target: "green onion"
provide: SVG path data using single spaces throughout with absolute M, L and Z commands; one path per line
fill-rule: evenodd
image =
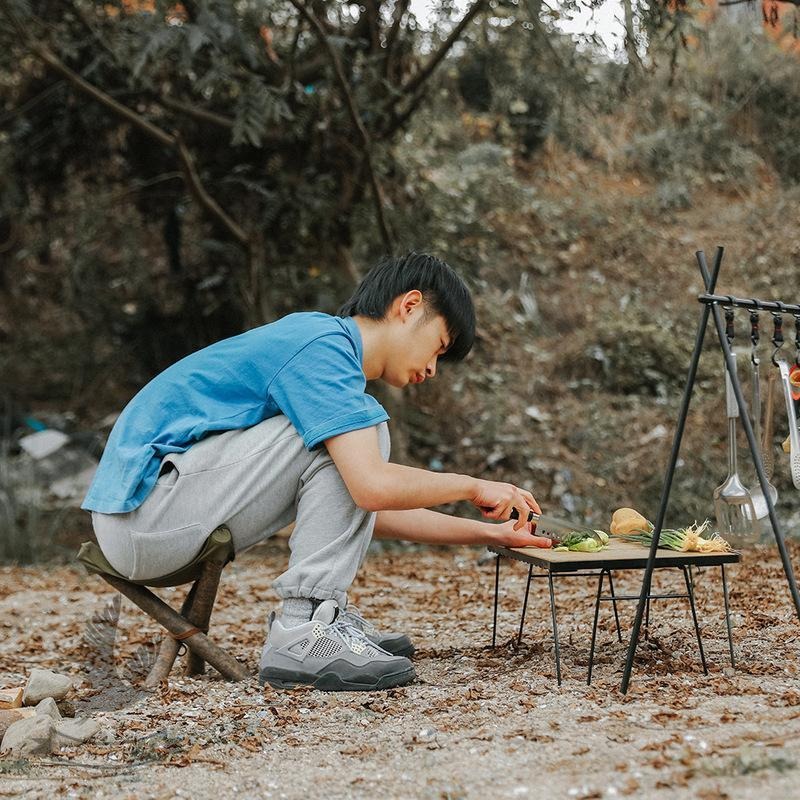
M 698 552 L 709 553 L 730 551 L 730 545 L 717 533 L 706 533 L 710 525 L 709 520 L 705 520 L 701 525 L 696 522 L 692 525 L 679 529 L 662 529 L 659 538 L 659 546 L 668 549 L 684 552 Z M 645 531 L 641 530 L 626 534 L 618 534 L 617 538 L 650 546 L 653 536 L 653 531 Z

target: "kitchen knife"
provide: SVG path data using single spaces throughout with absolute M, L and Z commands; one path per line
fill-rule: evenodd
M 548 531 L 557 534 L 567 534 L 575 531 L 587 529 L 585 524 L 578 524 L 565 520 L 561 520 L 544 514 L 539 515 L 529 510 L 527 522 L 536 522 L 537 528 L 537 533 L 541 530 Z M 519 519 L 519 513 L 516 508 L 512 508 L 510 519 Z

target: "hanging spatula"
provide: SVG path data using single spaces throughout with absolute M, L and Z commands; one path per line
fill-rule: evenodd
M 773 452 L 774 444 L 774 414 L 776 383 L 779 375 L 777 370 L 771 369 L 768 376 L 766 404 L 765 410 L 763 435 L 761 443 L 761 450 L 765 473 L 768 480 L 771 481 L 774 473 L 774 456 Z
M 767 448 L 761 438 L 761 406 L 759 361 L 754 348 L 753 357 L 751 358 L 753 387 L 752 392 L 752 405 L 753 429 L 755 438 L 760 448 L 762 461 L 766 472 L 766 461 L 765 452 Z M 751 495 L 755 512 L 756 519 L 762 519 L 768 516 L 769 511 L 765 495 L 758 484 Z M 773 507 L 777 501 L 778 497 L 777 489 L 770 483 L 771 469 L 767 475 L 767 488 Z M 771 401 L 768 388 L 768 414 L 772 413 L 770 409 Z M 771 437 L 771 421 L 769 425 Z

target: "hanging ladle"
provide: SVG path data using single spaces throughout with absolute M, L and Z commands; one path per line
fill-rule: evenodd
M 762 440 L 761 427 L 760 361 L 757 351 L 760 336 L 759 329 L 759 313 L 753 310 L 750 314 L 751 330 L 751 340 L 752 392 L 752 415 L 754 436 L 760 447 L 762 464 L 766 464 L 766 457 L 765 452 L 770 445 Z M 768 516 L 770 511 L 764 494 L 759 484 L 751 494 L 755 518 L 761 520 Z M 767 488 L 773 507 L 777 501 L 778 497 L 777 489 L 770 483 L 771 471 L 767 476 Z
M 739 411 L 730 376 L 726 368 L 725 372 L 726 386 L 726 406 L 728 422 L 729 443 L 728 450 L 729 467 L 727 479 L 713 491 L 715 513 L 720 533 L 738 540 L 732 543 L 738 546 L 760 534 L 760 528 L 750 492 L 744 487 L 738 475 L 736 434 L 737 430 L 736 421 L 739 415 Z M 736 355 L 732 353 L 734 368 Z

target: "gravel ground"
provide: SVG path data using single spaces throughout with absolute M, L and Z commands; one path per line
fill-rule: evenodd
M 406 630 L 416 642 L 418 681 L 404 688 L 372 693 L 279 692 L 261 688 L 255 679 L 241 684 L 226 683 L 215 672 L 198 679 L 176 677 L 153 693 L 138 688 L 158 637 L 157 627 L 125 600 L 119 608 L 104 583 L 71 567 L 0 569 L 0 685 L 21 685 L 36 665 L 73 674 L 77 686 L 71 705 L 76 716 L 94 716 L 103 728 L 91 743 L 40 760 L 0 759 L 0 796 L 29 797 L 190 798 L 253 797 L 292 798 L 518 798 L 695 797 L 704 799 L 796 796 L 800 777 L 800 686 L 798 682 L 798 626 L 775 548 L 750 552 L 730 574 L 738 664 L 734 672 L 728 661 L 718 570 L 701 571 L 697 579 L 698 605 L 711 674 L 702 674 L 685 600 L 654 603 L 651 638 L 640 646 L 631 691 L 624 697 L 618 690 L 626 645 L 616 642 L 610 610 L 603 607 L 594 685 L 585 686 L 594 586 L 579 580 L 564 581 L 557 590 L 565 683 L 556 687 L 545 581 L 534 581 L 523 645 L 516 651 L 511 643 L 519 619 L 525 574 L 522 564 L 503 565 L 498 648 L 490 650 L 493 562 L 480 563 L 481 549 L 391 549 L 371 554 L 350 598 L 381 629 Z M 278 540 L 241 556 L 226 569 L 211 634 L 255 673 L 268 613 L 276 601 L 269 584 L 286 560 L 286 542 Z M 639 572 L 615 575 L 617 593 L 638 590 Z M 656 577 L 659 588 L 680 587 L 680 572 L 665 571 Z M 636 604 L 625 604 L 622 627 L 629 629 Z M 177 606 L 178 590 L 161 592 Z

